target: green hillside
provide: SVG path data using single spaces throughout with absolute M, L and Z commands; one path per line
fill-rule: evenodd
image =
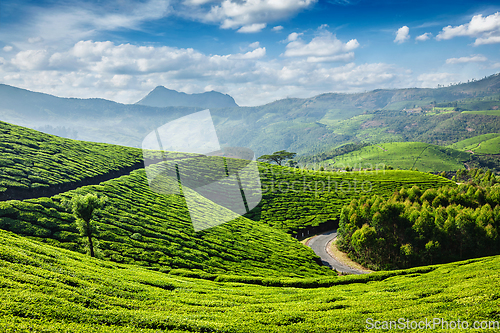
M 132 263 L 166 271 L 173 269 L 193 269 L 213 273 L 230 273 L 244 275 L 273 276 L 309 276 L 333 273 L 315 262 L 315 254 L 289 235 L 263 224 L 242 217 L 220 226 L 195 233 L 184 198 L 178 195 L 163 195 L 152 192 L 149 187 L 144 170 L 137 170 L 128 175 L 93 186 L 87 186 L 49 198 L 0 202 L 0 228 L 12 231 L 47 243 L 85 253 L 84 243 L 78 235 L 74 216 L 67 213 L 63 203 L 64 198 L 70 198 L 76 194 L 94 193 L 108 198 L 107 208 L 99 213 L 96 224 L 100 231 L 97 239 L 100 244 L 100 251 L 103 258 L 117 262 Z
M 99 143 L 70 140 L 2 122 L 0 122 L 0 193 L 15 189 L 32 189 L 47 188 L 51 186 L 77 182 L 89 178 L 136 165 L 142 163 L 142 150 L 134 148 Z
M 434 89 L 409 88 L 405 89 L 378 89 L 370 92 L 349 94 L 329 93 L 307 98 L 288 98 L 260 106 L 242 107 L 212 108 L 211 112 L 220 142 L 224 145 L 250 147 L 258 156 L 284 149 L 303 155 L 319 154 L 355 140 L 373 143 L 393 141 L 419 141 L 434 144 L 447 145 L 476 135 L 500 131 L 500 118 L 481 114 L 470 114 L 441 110 L 447 108 L 466 110 L 485 110 L 500 106 L 500 75 L 496 74 L 478 81 Z M 73 138 L 139 147 L 145 136 L 155 128 L 180 117 L 202 110 L 200 107 L 185 107 L 181 106 L 161 108 L 135 104 L 126 105 L 101 99 L 83 99 L 61 98 L 0 84 L 0 120 L 48 131 L 55 134 L 69 135 Z
M 346 332 L 364 332 L 373 321 L 406 319 L 417 322 L 425 319 L 440 318 L 447 321 L 468 321 L 471 327 L 475 321 L 498 330 L 500 294 L 497 287 L 500 282 L 500 257 L 496 256 L 437 266 L 424 267 L 407 271 L 383 272 L 362 276 L 329 278 L 330 288 L 301 288 L 261 286 L 194 279 L 168 275 L 134 266 L 107 262 L 35 242 L 0 230 L 0 283 L 2 287 L 0 298 L 0 326 L 3 332 L 91 333 L 96 332 L 239 332 L 243 333 L 268 332 Z M 438 325 L 436 332 L 449 332 Z
M 497 110 L 487 110 L 469 111 L 464 111 L 461 113 L 470 114 L 486 115 L 495 116 L 500 116 L 500 110 L 496 109 Z
M 348 167 L 357 169 L 362 168 L 371 168 L 380 167 L 385 165 L 395 168 L 405 169 L 416 168 L 420 171 L 447 171 L 463 169 L 465 164 L 470 158 L 468 153 L 452 149 L 419 142 L 395 142 L 391 143 L 384 143 L 377 145 L 368 146 L 347 154 L 338 156 L 331 160 L 325 160 L 324 165 L 328 167 L 342 169 Z
M 321 223 L 337 219 L 344 203 L 348 203 L 354 198 L 369 195 L 380 195 L 387 198 L 402 187 L 410 187 L 417 185 L 426 189 L 454 183 L 444 178 L 426 173 L 412 171 L 390 170 L 344 172 L 316 171 L 268 165 L 263 164 L 260 170 L 262 179 L 263 197 L 261 205 L 247 216 L 252 219 L 258 220 L 288 232 L 297 232 L 305 226 L 315 226 Z
M 290 235 L 306 227 L 337 219 L 342 206 L 353 198 L 369 194 L 376 194 L 387 197 L 402 187 L 420 186 L 424 189 L 452 183 L 444 178 L 424 173 L 403 171 L 333 173 L 312 171 L 260 164 L 263 199 L 261 203 L 249 213 L 229 223 L 195 233 L 190 218 L 184 195 L 191 185 L 195 188 L 197 182 L 207 182 L 207 174 L 200 170 L 210 170 L 223 162 L 219 156 L 190 159 L 190 163 L 183 163 L 184 157 L 177 154 L 168 154 L 178 165 L 183 178 L 189 179 L 183 194 L 161 195 L 150 190 L 144 169 L 134 171 L 127 175 L 95 185 L 86 186 L 50 197 L 44 197 L 20 201 L 14 200 L 0 202 L 0 228 L 39 240 L 46 243 L 84 253 L 85 244 L 78 234 L 74 216 L 68 213 L 63 202 L 77 194 L 94 193 L 109 199 L 105 210 L 99 213 L 97 219 L 101 257 L 115 262 L 132 263 L 166 271 L 178 269 L 196 270 L 212 274 L 229 274 L 263 276 L 301 276 L 332 275 L 331 271 L 315 263 L 316 257 L 310 249 L 304 247 Z M 40 148 L 32 152 L 34 158 L 47 156 L 52 149 L 59 148 L 69 156 L 85 156 L 86 143 L 42 135 L 43 144 L 39 144 L 39 133 L 27 129 L 23 137 L 11 135 L 8 141 L 22 152 L 34 141 Z M 60 165 L 51 165 L 52 174 L 70 173 L 73 179 L 81 179 L 85 171 L 78 168 L 76 162 L 73 169 Z M 201 197 L 197 197 L 198 202 L 209 207 L 204 213 L 209 220 L 215 211 L 227 213 L 224 209 Z M 109 156 L 114 156 L 122 152 L 123 147 L 103 146 L 109 150 Z M 25 159 L 14 157 L 12 166 L 21 169 Z M 229 159 L 227 163 L 231 166 L 241 160 Z M 18 174 L 16 180 L 22 182 L 24 178 L 22 174 Z M 71 152 L 60 147 L 71 147 Z M 23 129 L 12 127 L 19 131 Z
M 475 154 L 500 154 L 500 133 L 491 133 L 489 134 L 480 135 L 472 138 L 463 140 L 448 146 L 450 148 L 451 148 L 463 151 L 471 151 Z

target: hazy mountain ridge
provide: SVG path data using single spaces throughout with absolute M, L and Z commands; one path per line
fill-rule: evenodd
M 239 107 L 231 96 L 214 91 L 207 92 L 196 94 L 187 94 L 183 92 L 178 92 L 174 90 L 168 89 L 163 86 L 158 86 L 153 90 L 149 94 L 135 104 L 157 107 L 181 106 L 192 107 L 212 108 L 231 107 Z
M 407 141 L 403 137 L 415 121 L 410 119 L 404 111 L 397 118 L 401 124 L 386 126 L 392 117 L 391 110 L 400 110 L 437 103 L 456 101 L 464 98 L 492 96 L 500 93 L 500 75 L 496 74 L 479 81 L 433 89 L 429 88 L 381 89 L 363 93 L 350 94 L 328 93 L 305 99 L 289 98 L 254 107 L 232 107 L 212 108 L 211 112 L 221 145 L 250 147 L 259 155 L 283 149 L 294 151 L 300 155 L 322 153 L 347 142 L 373 140 Z M 67 133 L 77 132 L 80 140 L 94 141 L 138 147 L 146 135 L 155 128 L 169 121 L 206 108 L 174 106 L 160 108 L 141 104 L 122 104 L 102 99 L 62 98 L 0 84 L 0 120 L 32 128 L 54 127 L 64 127 Z M 190 95 L 172 91 L 162 87 L 154 90 L 138 103 L 161 103 L 166 93 L 193 99 L 192 104 L 202 101 L 196 97 L 211 96 L 224 97 L 227 101 L 234 102 L 232 97 L 214 92 Z M 447 120 L 449 116 L 441 115 L 432 122 L 432 126 Z M 412 140 L 420 140 L 421 134 L 412 136 Z M 418 129 L 433 128 L 418 125 Z M 472 133 L 464 133 L 462 140 Z

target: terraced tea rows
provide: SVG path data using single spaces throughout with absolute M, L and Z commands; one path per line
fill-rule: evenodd
M 178 195 L 163 195 L 152 192 L 149 187 L 144 170 L 137 170 L 129 175 L 94 186 L 88 186 L 50 198 L 0 202 L 0 228 L 8 230 L 55 245 L 84 253 L 84 246 L 78 235 L 73 215 L 66 212 L 63 201 L 78 193 L 91 193 L 108 197 L 107 208 L 98 214 L 97 225 L 100 230 L 99 240 L 101 257 L 118 262 L 133 263 L 165 271 L 182 268 L 200 270 L 211 273 L 227 273 L 245 275 L 274 276 L 305 276 L 328 275 L 334 274 L 315 262 L 316 255 L 309 249 L 303 246 L 289 235 L 261 223 L 252 221 L 242 217 L 223 225 L 195 233 L 184 198 Z M 205 214 L 212 214 L 212 210 L 206 210 Z
M 0 193 L 14 190 L 33 190 L 70 183 L 76 183 L 82 180 L 133 166 L 139 167 L 142 162 L 142 153 L 141 149 L 91 142 L 85 142 L 61 138 L 18 126 L 0 122 Z
M 411 187 L 415 185 L 425 189 L 453 183 L 445 178 L 430 174 L 413 171 L 389 170 L 354 172 L 335 172 L 302 170 L 262 164 L 261 169 L 263 193 L 263 198 L 259 207 L 246 216 L 250 218 L 261 221 L 285 231 L 294 233 L 307 226 L 316 226 L 321 223 L 337 219 L 344 204 L 349 203 L 352 199 L 367 196 L 379 195 L 388 198 L 402 187 Z
M 3 332 L 89 333 L 128 332 L 215 332 L 230 333 L 283 332 L 304 333 L 345 332 L 366 332 L 376 322 L 403 320 L 409 329 L 418 322 L 438 318 L 448 322 L 467 321 L 470 327 L 483 325 L 493 331 L 498 330 L 500 297 L 498 286 L 500 282 L 500 256 L 397 272 L 335 278 L 338 284 L 332 287 L 307 289 L 280 287 L 267 287 L 234 283 L 225 283 L 174 276 L 148 270 L 135 266 L 106 262 L 69 251 L 51 247 L 0 230 L 0 283 L 2 290 L 0 297 L 0 326 Z M 439 324 L 433 327 L 436 332 L 450 332 L 446 327 Z
M 433 171 L 451 171 L 465 168 L 463 163 L 469 160 L 469 154 L 461 151 L 429 144 L 418 142 L 393 142 L 364 147 L 355 151 L 324 162 L 325 167 L 339 169 L 348 167 L 357 169 L 362 168 L 374 168 L 378 165 L 384 165 L 402 169 L 417 169 L 424 172 Z

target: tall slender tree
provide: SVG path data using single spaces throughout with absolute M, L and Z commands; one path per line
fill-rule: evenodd
M 77 219 L 77 225 L 82 237 L 86 238 L 87 244 L 89 248 L 90 257 L 95 257 L 94 244 L 93 238 L 96 236 L 97 232 L 96 228 L 92 221 L 96 212 L 104 207 L 108 197 L 103 197 L 99 198 L 96 194 L 90 193 L 84 195 L 75 195 L 68 203 L 69 208 Z

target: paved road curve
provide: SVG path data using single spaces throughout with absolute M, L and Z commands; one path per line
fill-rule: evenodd
M 325 265 L 340 272 L 351 274 L 366 274 L 367 272 L 360 271 L 349 267 L 345 265 L 338 261 L 329 254 L 326 249 L 330 242 L 338 236 L 336 230 L 334 230 L 315 236 L 309 240 L 308 245 L 321 259 L 324 265 Z

